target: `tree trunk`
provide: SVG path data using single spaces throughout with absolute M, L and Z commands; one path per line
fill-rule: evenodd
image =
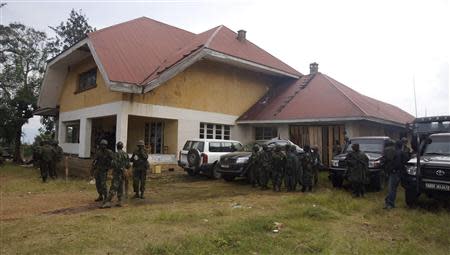
M 22 125 L 17 128 L 15 136 L 14 149 L 14 155 L 13 162 L 18 163 L 23 163 L 23 161 L 21 155 L 21 145 L 22 127 L 24 125 Z

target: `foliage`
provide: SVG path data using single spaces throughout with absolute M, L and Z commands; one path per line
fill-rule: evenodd
M 0 95 L 3 100 L 0 103 L 0 115 L 2 122 L 0 128 L 0 134 L 3 139 L 15 144 L 14 162 L 21 162 L 20 153 L 20 141 L 22 133 L 22 126 L 33 116 L 33 112 L 36 108 L 37 98 L 37 94 L 41 84 L 47 58 L 52 50 L 49 46 L 46 34 L 19 23 L 12 23 L 7 26 L 0 25 L 0 43 L 1 47 L 0 52 Z

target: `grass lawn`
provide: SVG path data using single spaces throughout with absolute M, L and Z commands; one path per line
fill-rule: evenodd
M 407 209 L 403 200 L 403 190 L 399 188 L 398 208 L 390 211 L 382 210 L 385 192 L 369 193 L 364 199 L 353 199 L 347 191 L 332 189 L 326 178 L 326 173 L 321 173 L 320 187 L 310 194 L 263 191 L 252 188 L 243 181 L 228 183 L 221 180 L 213 181 L 203 177 L 190 177 L 180 171 L 150 177 L 147 183 L 148 192 L 145 200 L 129 200 L 123 208 L 98 209 L 98 204 L 92 201 L 96 198 L 95 185 L 88 184 L 88 180 L 54 181 L 44 184 L 40 182 L 38 170 L 10 165 L 0 167 L 0 189 L 1 195 L 0 221 L 1 227 L 0 254 L 446 254 L 450 254 L 450 210 L 431 200 L 423 199 L 418 209 Z M 275 222 L 279 223 L 279 232 L 274 234 Z

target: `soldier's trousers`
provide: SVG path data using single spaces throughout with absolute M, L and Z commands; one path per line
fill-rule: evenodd
M 296 183 L 297 181 L 295 177 L 296 176 L 290 175 L 286 175 L 285 178 L 285 185 L 288 191 L 295 191 L 296 187 Z
M 356 196 L 363 196 L 365 192 L 364 183 L 362 182 L 352 181 L 351 183 L 352 189 L 352 193 Z
M 108 197 L 107 196 L 107 170 L 97 170 L 95 176 L 94 175 L 96 186 L 96 187 L 98 194 L 104 198 Z
M 278 191 L 281 187 L 283 180 L 283 174 L 281 172 L 277 172 L 276 171 L 272 172 L 272 181 L 273 187 L 274 189 L 278 189 Z
M 259 179 L 261 187 L 266 188 L 268 184 L 269 178 L 269 169 L 266 167 L 261 167 L 259 171 Z
M 138 193 L 140 191 L 142 194 L 145 190 L 145 185 L 147 169 L 133 169 L 133 189 L 135 193 Z
M 253 166 L 249 169 L 248 176 L 250 184 L 253 184 L 251 185 L 255 186 L 259 183 L 258 179 L 258 173 L 257 175 L 258 170 L 256 166 Z
M 111 182 L 111 185 L 108 196 L 106 200 L 107 201 L 111 201 L 115 194 L 116 195 L 117 194 L 118 201 L 120 201 L 122 200 L 123 190 L 123 183 L 124 177 L 121 169 L 117 170 L 113 170 L 113 178 Z
M 49 174 L 49 170 L 51 167 L 51 162 L 41 160 L 40 163 L 40 169 L 41 177 L 44 183 L 45 181 L 46 183 Z
M 57 177 L 56 168 L 57 163 L 55 162 L 51 162 L 50 167 L 49 173 L 50 177 L 55 178 Z

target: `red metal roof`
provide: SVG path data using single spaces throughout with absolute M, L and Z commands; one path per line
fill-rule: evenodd
M 352 118 L 372 118 L 389 121 L 400 124 L 405 124 L 414 120 L 413 116 L 397 107 L 363 95 L 322 73 L 310 75 L 305 75 L 300 79 L 289 84 L 280 86 L 274 91 L 269 91 L 267 95 L 258 102 L 248 111 L 240 117 L 239 121 L 249 121 L 302 120 Z
M 247 40 L 241 42 L 236 39 L 237 34 L 224 26 L 217 27 L 199 34 L 195 34 L 148 18 L 143 17 L 116 25 L 88 34 L 97 55 L 111 81 L 143 85 L 156 77 L 170 67 L 202 47 L 207 48 L 242 59 L 250 61 L 294 75 L 301 75 L 294 69 Z

